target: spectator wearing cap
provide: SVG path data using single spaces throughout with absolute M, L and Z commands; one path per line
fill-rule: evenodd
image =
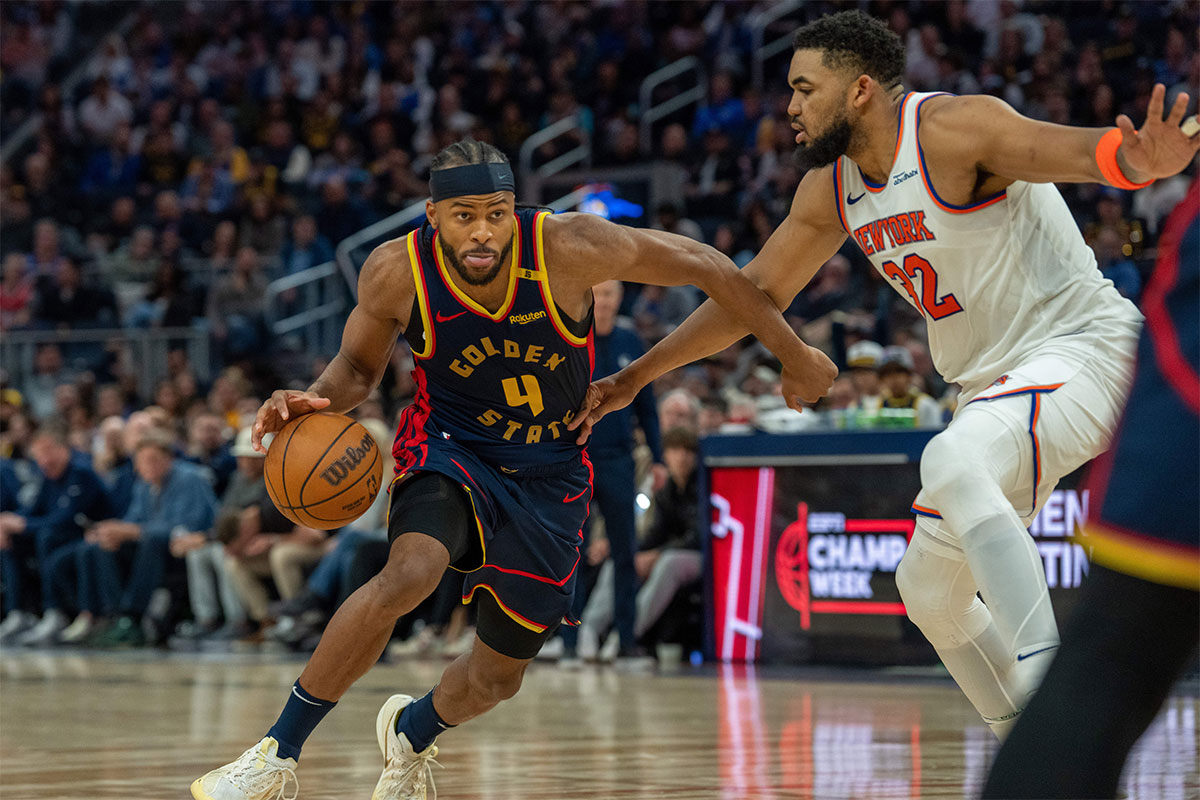
M 862 411 L 877 412 L 881 406 L 882 401 L 880 380 L 877 372 L 883 353 L 883 347 L 874 341 L 864 340 L 851 345 L 847 351 L 847 365 L 857 398 L 850 408 Z
M 0 513 L 0 570 L 3 576 L 5 608 L 9 611 L 0 627 L 0 641 L 34 646 L 53 643 L 68 623 L 53 578 L 56 560 L 72 558 L 83 537 L 83 525 L 90 519 L 103 519 L 112 514 L 104 485 L 94 471 L 81 459 L 75 458 L 69 444 L 69 433 L 65 424 L 57 421 L 43 426 L 33 435 L 30 449 L 41 474 L 34 498 L 17 510 Z M 31 577 L 40 576 L 42 620 L 38 622 L 31 611 L 27 596 Z
M 244 607 L 226 563 L 226 553 L 223 541 L 230 539 L 236 534 L 239 515 L 247 508 L 259 505 L 266 497 L 264 474 L 265 454 L 255 450 L 251 444 L 251 429 L 247 427 L 238 432 L 231 454 L 236 460 L 236 469 L 222 495 L 212 530 L 191 532 L 171 539 L 170 548 L 172 555 L 185 560 L 188 578 L 188 594 L 194 621 L 180 626 L 177 638 L 172 640 L 172 644 L 203 639 L 227 640 L 243 637 L 249 633 Z M 264 445 L 269 446 L 272 434 L 264 439 Z
M 655 479 L 653 489 L 658 490 L 666 480 L 658 417 L 652 389 L 647 385 L 629 406 L 602 419 L 592 431 L 589 452 L 595 471 L 593 505 L 604 518 L 606 537 L 609 547 L 607 566 L 616 590 L 608 595 L 609 617 L 615 621 L 622 653 L 631 653 L 635 646 L 635 595 L 637 580 L 634 563 L 636 546 L 635 512 L 635 426 L 640 428 L 652 455 Z M 621 281 L 611 280 L 594 287 L 595 363 L 594 374 L 598 377 L 614 374 L 644 354 L 644 345 L 630 326 L 617 319 L 623 293 Z M 582 612 L 587 598 L 586 591 L 576 590 L 573 611 L 576 617 Z M 562 634 L 567 654 L 576 649 L 575 629 L 568 629 Z M 585 523 L 583 550 L 587 551 L 592 526 Z M 579 586 L 586 587 L 588 575 Z
M 879 381 L 882 386 L 882 409 L 907 409 L 914 412 L 917 428 L 939 428 L 944 427 L 941 407 L 933 398 L 917 389 L 913 384 L 913 359 L 908 350 L 900 346 L 891 346 L 883 350 L 878 370 Z
M 635 567 L 641 586 L 636 595 L 635 638 L 641 640 L 662 616 L 678 592 L 701 577 L 703 561 L 702 544 L 698 527 L 698 493 L 696 472 L 698 445 L 696 434 L 687 428 L 672 428 L 663 436 L 663 451 L 669 477 L 664 486 L 655 493 L 652 522 L 635 555 Z M 593 657 L 592 645 L 612 622 L 615 569 L 609 560 L 601 570 L 594 592 L 581 617 L 580 635 L 580 656 Z
M 213 525 L 216 503 L 210 483 L 200 468 L 176 458 L 174 438 L 164 431 L 151 430 L 138 443 L 133 462 L 138 478 L 134 485 L 132 500 L 124 519 L 111 519 L 94 524 L 86 533 L 87 545 L 78 551 L 80 608 L 101 616 L 116 615 L 111 625 L 92 641 L 102 647 L 139 646 L 147 641 L 138 620 L 146 613 L 152 594 L 162 586 L 171 560 L 170 541 L 172 537 L 207 530 Z

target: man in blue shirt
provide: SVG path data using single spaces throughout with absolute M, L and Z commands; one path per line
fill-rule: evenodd
M 75 458 L 70 445 L 66 425 L 54 422 L 42 426 L 33 437 L 30 450 L 41 472 L 41 481 L 36 494 L 29 503 L 15 512 L 0 513 L 0 571 L 3 577 L 7 615 L 0 629 L 2 641 L 28 645 L 51 644 L 66 626 L 67 619 L 60 605 L 52 578 L 57 561 L 71 558 L 82 541 L 83 531 L 81 523 L 88 519 L 101 519 L 110 515 L 110 505 L 103 483 L 83 458 Z M 28 609 L 27 591 L 33 575 L 40 576 L 43 616 L 40 623 Z M 16 475 L 7 473 L 0 477 L 7 484 Z
M 213 524 L 217 504 L 210 482 L 201 468 L 175 457 L 173 437 L 163 431 L 153 430 L 139 442 L 134 458 L 138 479 L 134 486 L 131 504 L 123 520 L 106 520 L 91 527 L 86 534 L 87 545 L 79 553 L 80 604 L 84 609 L 102 615 L 118 614 L 109 629 L 93 640 L 97 646 L 140 646 L 146 641 L 138 622 L 146 610 L 153 592 L 161 586 L 171 559 L 169 544 L 172 536 L 208 530 Z
M 665 480 L 658 415 L 652 391 L 648 385 L 629 406 L 602 419 L 593 430 L 587 449 L 594 468 L 594 507 L 603 515 L 614 575 L 614 599 L 613 622 L 620 641 L 619 657 L 633 654 L 635 650 L 634 624 L 635 620 L 636 578 L 634 559 L 636 548 L 635 517 L 635 466 L 633 457 L 635 417 L 653 456 L 656 491 Z M 618 324 L 617 317 L 623 294 L 621 281 L 612 280 L 594 287 L 595 379 L 615 373 L 643 354 L 644 347 L 638 335 L 630 328 Z M 584 628 L 564 628 L 565 655 L 572 656 L 578 642 L 580 656 L 591 659 L 597 655 L 598 639 L 605 632 Z M 587 600 L 586 577 L 577 583 L 572 615 L 579 618 Z M 603 562 L 603 552 L 596 553 L 585 544 L 583 551 Z M 590 523 L 584 530 L 587 539 Z M 594 569 L 601 565 L 589 564 Z

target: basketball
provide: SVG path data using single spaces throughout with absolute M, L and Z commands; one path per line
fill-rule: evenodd
M 378 494 L 382 477 L 382 461 L 379 445 L 363 425 L 344 415 L 327 412 L 316 412 L 293 419 L 276 435 L 268 450 L 265 466 L 265 481 L 269 496 L 280 512 L 298 525 L 320 529 L 334 529 L 348 524 L 363 514 Z

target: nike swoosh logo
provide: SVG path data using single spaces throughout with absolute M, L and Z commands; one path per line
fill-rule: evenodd
M 1017 654 L 1017 660 L 1021 661 L 1038 654 L 1051 650 L 1057 649 L 1059 645 L 1053 645 L 1035 651 L 1030 653 L 1022 654 Z
M 435 315 L 436 322 L 441 323 L 447 322 L 457 318 L 467 313 L 467 311 L 463 311 L 449 316 L 444 316 L 439 310 Z
M 847 204 L 852 205 L 861 200 L 865 196 L 865 192 L 858 196 L 854 197 L 849 194 L 847 196 Z
M 568 504 L 578 499 L 585 493 L 588 491 L 588 487 L 586 487 L 577 494 L 573 496 L 566 496 L 563 501 L 564 504 Z

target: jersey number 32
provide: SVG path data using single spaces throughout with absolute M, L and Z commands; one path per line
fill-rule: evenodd
M 882 265 L 882 270 L 887 277 L 899 281 L 917 309 L 932 320 L 939 320 L 964 310 L 952 293 L 948 293 L 942 297 L 938 297 L 938 276 L 930 262 L 915 253 L 904 256 L 902 268 L 893 261 L 885 261 Z M 915 282 L 920 279 L 920 292 L 918 292 Z

